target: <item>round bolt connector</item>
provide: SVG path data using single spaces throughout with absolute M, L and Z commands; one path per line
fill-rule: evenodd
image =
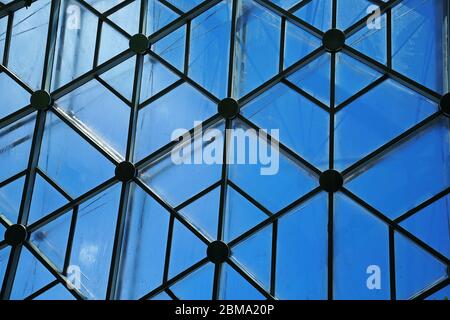
M 337 171 L 333 170 L 329 170 L 324 172 L 323 172 L 321 176 L 320 177 L 320 185 L 323 190 L 332 193 L 339 191 L 342 187 L 344 182 L 343 176 Z
M 445 116 L 450 117 L 450 93 L 447 93 L 442 97 L 439 105 L 441 111 Z
M 207 249 L 207 256 L 210 261 L 216 264 L 224 263 L 230 255 L 230 250 L 227 244 L 221 241 L 215 241 L 211 243 L 210 244 Z
M 28 232 L 25 226 L 24 226 L 20 224 L 16 224 L 11 226 L 6 230 L 4 238 L 7 244 L 14 247 L 24 244 L 24 243 L 28 238 Z
M 40 90 L 35 92 L 31 95 L 30 102 L 31 106 L 38 110 L 44 110 L 42 111 L 48 110 L 52 103 L 52 99 L 49 93 L 43 90 Z
M 237 101 L 231 98 L 226 98 L 218 103 L 218 111 L 221 116 L 226 119 L 233 119 L 239 115 L 240 111 L 240 107 Z
M 117 179 L 123 182 L 128 182 L 135 178 L 137 174 L 137 171 L 133 163 L 127 162 L 122 162 L 116 167 L 115 171 L 115 175 Z
M 327 51 L 333 53 L 341 51 L 344 47 L 346 38 L 344 32 L 338 29 L 331 29 L 326 32 L 325 33 L 322 40 L 323 44 L 323 45 Z
M 135 52 L 137 54 L 143 54 L 148 50 L 150 46 L 150 42 L 147 36 L 143 34 L 137 34 L 133 36 L 132 36 L 129 42 L 129 46 L 131 51 Z

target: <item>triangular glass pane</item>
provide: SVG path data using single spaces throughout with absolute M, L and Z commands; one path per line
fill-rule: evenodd
M 157 54 L 168 62 L 182 72 L 184 71 L 185 52 L 186 38 L 186 28 L 184 25 L 168 35 L 157 42 L 152 46 L 152 50 Z
M 55 279 L 53 275 L 24 247 L 21 252 L 13 286 L 10 299 L 13 300 L 23 300 Z
M 316 49 L 321 45 L 321 40 L 299 27 L 287 21 L 286 28 L 286 32 L 284 66 L 286 68 L 303 58 Z
M 320 30 L 324 32 L 331 29 L 332 17 L 332 0 L 313 0 L 306 4 L 300 9 L 295 12 L 295 15 Z
M 169 213 L 163 208 L 152 198 L 140 188 L 133 184 L 128 204 L 124 233 L 124 242 L 121 251 L 121 262 L 118 276 L 119 282 L 117 296 L 120 299 L 138 299 L 162 284 L 165 261 L 169 224 Z
M 0 129 L 0 169 L 0 181 L 3 181 L 26 169 L 28 164 L 31 145 L 35 124 L 36 114 L 31 114 L 7 126 Z
M 65 21 L 65 23 L 59 23 L 57 33 L 55 55 L 53 66 L 52 89 L 57 89 L 92 69 L 93 67 L 96 38 L 98 22 L 98 18 L 89 10 L 84 6 L 75 0 L 61 0 L 59 15 L 59 21 Z
M 78 215 L 71 254 L 70 265 L 78 268 L 81 272 L 81 286 L 80 290 L 83 295 L 89 299 L 98 300 L 106 299 L 106 292 L 111 264 L 111 259 L 115 236 L 115 232 L 121 189 L 119 183 L 79 206 Z
M 63 271 L 65 259 L 67 243 L 69 235 L 70 225 L 71 227 L 72 214 L 66 212 L 66 214 L 40 228 L 31 234 L 30 241 L 38 248 L 40 252 L 48 258 L 58 269 L 61 273 Z
M 97 10 L 103 13 L 104 12 L 111 9 L 117 5 L 124 1 L 125 0 L 84 0 L 92 6 Z
M 74 197 L 83 194 L 88 190 L 105 181 L 114 175 L 114 168 L 112 164 L 65 124 L 56 116 L 51 113 L 48 113 L 44 135 L 41 150 L 41 156 L 39 162 L 39 166 L 49 177 L 53 179 L 65 190 Z
M 10 255 L 10 247 L 6 247 L 6 248 L 0 250 L 0 283 L 4 283 L 3 282 L 8 263 Z M 0 233 L 2 240 L 3 238 L 3 233 Z
M 119 154 L 124 157 L 126 150 L 128 128 L 130 119 L 130 108 L 121 100 L 96 80 L 93 80 L 60 99 L 56 101 L 57 106 L 67 114 L 73 122 L 83 129 L 97 140 L 114 154 Z
M 273 3 L 281 7 L 286 10 L 290 9 L 292 6 L 299 2 L 301 2 L 301 0 L 269 0 Z
M 175 6 L 179 9 L 185 12 L 189 11 L 195 7 L 203 2 L 207 1 L 205 0 L 188 0 L 190 1 L 182 0 L 167 0 L 167 2 L 168 2 Z
M 175 220 L 173 229 L 172 244 L 170 258 L 169 279 L 174 277 L 201 260 L 206 257 L 207 247 L 200 239 L 180 222 Z
M 270 290 L 271 271 L 272 259 L 272 233 L 273 235 L 272 227 L 270 226 L 258 232 L 232 248 L 232 256 L 242 268 L 245 271 L 264 288 L 268 291 Z
M 0 76 L 0 94 L 2 98 L 2 102 L 0 110 L 0 119 L 5 117 L 18 110 L 27 106 L 30 102 L 30 94 L 24 89 L 16 83 L 5 73 L 1 71 Z
M 389 242 L 388 227 L 380 220 L 342 194 L 338 194 L 335 198 L 334 215 L 334 298 L 338 300 L 390 300 L 389 253 Z
M 424 208 L 401 223 L 402 227 L 403 227 L 429 245 L 445 256 L 450 257 L 450 234 L 449 230 L 450 226 L 449 224 L 450 218 L 450 195 L 447 195 Z
M 331 70 L 331 58 L 330 54 L 324 54 L 303 67 L 288 78 L 292 82 L 300 88 L 309 94 L 327 105 L 330 103 L 330 88 L 331 80 L 330 82 Z
M 309 100 L 283 84 L 277 84 L 255 99 L 245 106 L 242 110 L 243 115 L 261 128 L 268 130 L 278 129 L 281 142 L 292 149 L 297 153 L 317 167 L 324 170 L 329 167 L 328 163 L 329 143 L 329 114 Z
M 409 139 L 377 160 L 360 169 L 352 179 L 346 183 L 347 187 L 390 218 L 395 218 L 423 202 L 446 188 L 450 186 L 450 171 L 449 158 L 442 155 L 448 155 L 450 146 L 449 139 L 449 122 L 447 118 L 442 118 L 425 128 Z
M 379 8 L 371 2 L 367 0 L 337 0 L 337 28 L 343 30 L 348 28 L 357 22 L 361 19 L 367 16 L 375 10 L 374 8 Z
M 212 241 L 217 240 L 218 222 L 219 213 L 220 195 L 220 188 L 217 188 L 203 196 L 199 199 L 180 210 L 179 213 L 181 214 L 193 225 L 201 232 Z
M 7 26 L 8 22 L 8 17 L 6 17 L 1 19 L 0 20 L 0 60 L 3 64 L 4 53 L 6 37 Z
M 136 59 L 133 57 L 125 61 L 104 73 L 100 77 L 106 82 L 113 88 L 119 92 L 124 98 L 131 102 L 133 93 L 133 87 L 135 75 Z
M 429 253 L 409 240 L 401 234 L 395 233 L 395 255 L 396 277 L 396 289 L 397 299 L 402 300 L 410 299 L 419 293 L 428 288 L 440 280 L 447 278 L 447 265 L 437 259 Z
M 220 286 L 219 299 L 222 300 L 266 300 L 264 296 L 254 287 L 231 267 L 227 264 L 223 264 L 220 282 Z
M 235 157 L 230 159 L 229 178 L 237 185 L 254 199 L 260 203 L 272 212 L 277 212 L 317 186 L 318 182 L 312 174 L 279 151 L 274 145 L 268 144 L 266 139 L 257 132 L 248 128 L 245 124 L 239 121 L 235 121 L 234 126 L 234 130 L 246 133 L 251 143 L 239 142 L 239 138 L 235 139 L 234 148 L 231 145 L 230 150 Z M 256 164 L 250 162 L 254 152 L 251 145 L 259 147 L 260 150 L 270 150 L 271 156 L 267 159 L 267 163 L 263 165 L 261 161 L 256 161 Z M 246 156 L 251 157 L 242 163 L 241 156 Z M 238 135 L 242 138 L 245 135 Z M 267 194 L 271 195 L 269 198 Z
M 322 300 L 327 298 L 327 285 L 328 233 L 328 214 L 327 195 L 322 193 L 294 209 L 279 220 L 278 225 L 276 279 L 276 298 L 293 300 L 300 299 Z
M 218 139 L 211 143 L 201 141 L 192 146 L 191 150 L 176 148 L 153 163 L 141 173 L 141 177 L 152 189 L 173 206 L 175 207 L 219 181 L 221 177 L 222 168 L 221 164 L 201 162 L 195 165 L 193 161 L 188 164 L 187 161 L 196 155 L 202 155 L 202 151 L 209 146 L 213 145 L 217 152 L 223 152 L 223 136 L 218 134 Z M 194 144 L 194 141 L 187 141 L 188 144 Z M 185 160 L 185 163 L 179 163 L 180 160 Z M 198 150 L 192 153 L 192 149 Z M 189 181 L 195 181 L 195 183 L 189 183 Z
M 98 64 L 101 64 L 111 59 L 120 53 L 128 49 L 129 49 L 129 40 L 122 34 L 108 24 L 103 22 L 101 37 L 99 52 L 98 60 Z
M 185 278 L 178 282 L 170 288 L 179 300 L 211 300 L 212 298 L 213 287 L 214 277 L 214 272 L 215 268 L 213 264 L 209 263 L 208 264 L 198 269 L 189 275 Z
M 443 35 L 447 27 L 443 20 L 443 13 L 447 10 L 445 1 L 404 0 L 392 9 L 392 50 L 393 68 L 406 76 L 435 91 L 440 93 L 444 93 L 445 75 L 445 56 L 443 48 L 448 47 L 445 41 L 447 41 Z
M 382 15 L 372 20 L 370 24 L 366 27 L 362 28 L 346 40 L 347 45 L 376 60 L 385 65 L 387 61 L 387 34 L 386 29 L 387 19 L 385 14 Z
M 143 69 L 141 90 L 140 101 L 143 102 L 150 98 L 161 91 L 169 86 L 179 79 L 177 76 L 170 71 L 158 61 L 147 54 L 144 58 L 144 62 Z
M 139 115 L 136 139 L 136 146 L 135 151 L 136 159 L 140 160 L 167 144 L 181 136 L 187 131 L 197 126 L 199 121 L 203 121 L 211 117 L 217 112 L 217 108 L 213 102 L 185 82 L 140 111 Z M 182 131 L 187 130 L 173 138 L 174 133 Z
M 375 81 L 377 79 L 381 77 L 381 74 L 373 69 L 353 58 L 345 54 L 338 53 L 336 56 L 336 70 L 335 93 L 335 103 L 337 106 L 358 92 Z
M 336 114 L 335 129 L 335 151 L 336 157 L 335 164 L 337 168 L 342 169 L 350 165 L 380 147 L 438 110 L 437 105 L 433 102 L 390 79 L 385 81 L 354 101 Z
M 227 94 L 227 80 L 229 68 L 230 44 L 231 20 L 231 1 L 226 2 L 222 1 L 192 21 L 191 30 L 189 65 L 189 76 L 209 91 L 216 95 L 219 98 L 224 98 Z
M 147 26 L 146 33 L 149 35 L 153 34 L 161 29 L 177 18 L 179 17 L 174 11 L 170 9 L 158 0 L 148 0 L 147 21 Z
M 42 76 L 44 67 L 45 51 L 47 40 L 48 27 L 51 2 L 50 0 L 39 0 L 34 2 L 32 6 L 23 8 L 14 13 L 14 25 L 12 30 L 11 45 L 9 55 L 8 68 L 21 78 L 20 79 L 26 83 L 32 88 L 36 90 L 41 88 Z
M 268 218 L 268 216 L 256 207 L 231 187 L 226 188 L 228 192 L 224 226 L 224 238 L 225 242 L 231 241 L 258 224 Z
M 277 74 L 279 65 L 281 18 L 252 0 L 241 0 L 238 12 L 235 39 L 233 90 L 233 96 L 239 98 L 245 95 Z
M 6 217 L 11 224 L 17 224 L 18 220 L 23 190 L 24 185 L 25 177 L 22 177 L 0 188 L 0 216 Z
M 38 174 L 36 176 L 31 205 L 30 212 L 28 220 L 28 224 L 31 224 L 35 222 L 54 211 L 68 202 L 69 201 L 54 188 L 43 178 Z
M 141 0 L 135 0 L 128 3 L 127 5 L 123 6 L 118 10 L 107 17 L 130 35 L 133 35 L 139 33 L 140 12 L 141 6 Z M 153 5 L 154 0 L 149 0 L 148 3 Z M 154 18 L 149 16 L 149 19 Z

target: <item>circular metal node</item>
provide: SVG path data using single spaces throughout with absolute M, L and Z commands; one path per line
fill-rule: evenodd
M 240 112 L 240 108 L 238 103 L 235 99 L 231 98 L 226 98 L 218 103 L 218 111 L 221 116 L 226 119 L 233 119 L 238 116 Z
M 35 92 L 31 95 L 30 102 L 31 106 L 38 110 L 44 110 L 42 111 L 48 110 L 52 103 L 52 99 L 49 93 L 43 90 L 40 90 Z
M 4 238 L 7 244 L 14 247 L 21 245 L 27 240 L 28 236 L 28 232 L 26 227 L 20 224 L 14 224 L 16 225 L 12 225 L 8 228 L 7 229 L 5 233 Z
M 439 105 L 441 111 L 445 116 L 450 117 L 450 93 L 447 93 L 442 97 Z
M 150 46 L 150 42 L 147 36 L 143 34 L 137 34 L 133 36 L 132 36 L 129 42 L 129 46 L 131 51 L 135 52 L 137 54 L 143 54 L 148 50 Z
M 227 244 L 221 241 L 215 241 L 209 244 L 207 251 L 207 256 L 210 261 L 216 264 L 224 263 L 230 255 L 230 250 Z
M 323 45 L 327 51 L 333 53 L 338 52 L 342 50 L 345 44 L 345 36 L 344 32 L 338 29 L 331 29 L 326 32 L 325 33 L 323 37 Z
M 128 182 L 132 180 L 132 179 L 136 177 L 137 171 L 134 165 L 130 162 L 122 162 L 117 166 L 115 171 L 115 175 L 117 179 L 123 182 Z
M 338 191 L 342 188 L 344 181 L 343 176 L 338 171 L 334 170 L 328 170 L 324 172 L 323 172 L 321 176 L 320 177 L 320 185 L 323 190 L 329 192 L 333 193 Z

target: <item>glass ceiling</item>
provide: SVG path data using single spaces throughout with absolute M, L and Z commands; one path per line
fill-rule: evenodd
M 246 299 L 442 299 L 449 296 L 450 220 L 449 59 L 448 0 L 182 0 L 17 0 L 0 2 L 0 269 L 1 299 L 134 299 L 173 300 Z M 194 150 L 218 144 L 226 161 L 235 147 L 226 136 L 194 141 L 210 128 L 220 133 L 238 129 L 252 137 L 261 128 L 267 138 L 255 137 L 262 144 L 275 141 L 279 146 L 278 172 L 273 175 L 261 175 L 263 164 L 174 163 L 170 153 L 182 144 L 193 142 Z M 239 106 L 239 114 L 226 117 L 220 107 Z M 173 132 L 183 127 L 192 135 L 178 139 Z

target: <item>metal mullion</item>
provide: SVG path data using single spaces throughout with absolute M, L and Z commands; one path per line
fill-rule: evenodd
M 229 41 L 230 47 L 228 55 L 228 68 L 227 89 L 227 96 L 231 98 L 234 92 L 233 88 L 234 84 L 235 55 L 236 37 L 237 20 L 239 0 L 232 0 L 231 5 L 232 5 L 231 12 L 231 28 L 229 37 Z
M 166 283 L 169 279 L 169 273 L 171 256 L 172 246 L 175 218 L 173 215 L 170 215 L 169 220 L 169 224 L 166 243 L 165 259 L 164 264 L 163 279 L 163 283 Z
M 272 87 L 279 83 L 282 79 L 288 77 L 324 53 L 325 51 L 323 47 L 319 47 L 309 54 L 289 67 L 284 70 L 284 71 L 279 73 L 250 92 L 243 97 L 239 99 L 240 106 L 241 104 L 244 109 L 246 104 L 268 90 Z
M 177 301 L 180 299 L 173 293 L 172 289 L 171 291 L 170 288 L 168 288 L 163 291 L 165 291 L 167 295 L 169 295 L 170 298 L 175 301 Z
M 378 218 L 388 226 L 392 228 L 395 232 L 399 233 L 413 243 L 436 258 L 438 260 L 447 265 L 450 264 L 450 260 L 442 254 L 424 242 L 392 220 L 387 217 L 382 213 L 349 190 L 345 188 L 342 188 L 341 192 L 357 204 L 363 208 L 368 211 L 373 215 Z
M 298 206 L 314 197 L 322 191 L 320 187 L 319 187 L 312 190 L 290 204 L 289 205 L 260 223 L 231 241 L 230 240 L 229 246 L 232 247 L 236 246 L 261 230 L 271 224 L 275 221 L 278 220 Z
M 277 259 L 278 237 L 278 229 L 279 227 L 278 220 L 273 221 L 272 230 L 272 240 L 271 261 L 271 265 L 270 286 L 270 294 L 275 297 L 276 293 L 276 283 Z
M 335 126 L 335 111 L 336 89 L 335 87 L 336 83 L 336 67 L 337 53 L 331 53 L 330 84 L 330 101 L 329 124 L 329 169 L 334 169 L 335 163 L 334 165 L 335 157 L 335 132 L 334 134 Z
M 389 260 L 390 288 L 390 300 L 395 300 L 397 299 L 396 288 L 396 271 L 395 244 L 395 232 L 393 227 L 389 226 L 388 228 L 389 238 Z
M 347 178 L 356 173 L 362 168 L 370 161 L 376 159 L 381 155 L 390 150 L 394 146 L 402 141 L 407 139 L 418 132 L 420 128 L 424 127 L 430 124 L 442 115 L 439 111 L 430 116 L 409 129 L 383 145 L 377 149 L 353 164 L 344 170 L 342 174 Z
M 9 61 L 9 57 L 11 41 L 13 29 L 13 27 L 14 13 L 10 13 L 8 16 L 8 20 L 6 32 L 4 48 L 3 55 L 3 59 L 2 64 L 7 67 Z
M 284 67 L 285 44 L 286 40 L 286 18 L 281 16 L 280 40 L 279 57 L 279 66 L 278 70 L 279 73 L 283 71 Z
M 449 194 L 450 194 L 450 187 L 447 187 L 446 189 L 433 196 L 407 212 L 398 217 L 393 221 L 399 224 L 420 211 L 424 209 L 430 205 L 441 199 Z
M 11 114 L 0 120 L 0 130 L 1 130 L 25 118 L 36 111 L 31 106 L 27 106 Z M 34 118 L 30 120 L 34 121 Z
M 98 19 L 96 34 L 94 51 L 93 66 L 93 68 L 97 67 L 98 65 L 100 50 L 101 46 L 101 42 L 103 27 L 103 21 L 100 19 Z
M 272 137 L 270 134 L 266 133 L 268 141 L 277 141 L 279 146 L 279 150 L 285 156 L 286 156 L 295 163 L 300 166 L 305 170 L 317 176 L 320 176 L 322 172 L 295 152 L 281 142 Z M 246 118 L 239 114 L 238 118 L 245 124 L 251 128 L 255 130 L 260 130 L 259 127 L 250 120 Z
M 161 285 L 145 295 L 141 298 L 138 300 L 146 300 L 160 293 L 184 278 L 196 270 L 207 264 L 210 261 L 206 258 L 203 258 L 203 259 L 194 264 L 166 282 L 165 282 Z
M 99 194 L 109 188 L 117 182 L 116 178 L 112 178 L 108 180 L 90 190 L 84 194 L 63 206 L 54 211 L 45 217 L 35 222 L 28 226 L 29 232 L 32 233 L 53 221 L 57 219 L 78 205 L 79 205 L 98 195 Z
M 13 284 L 17 269 L 22 250 L 22 246 L 18 246 L 16 247 L 12 247 L 10 253 L 6 269 L 4 275 L 4 277 L 0 294 L 0 300 L 9 300 L 11 293 Z
M 71 256 L 72 252 L 74 238 L 77 224 L 78 220 L 78 216 L 79 206 L 75 206 L 72 211 L 72 214 L 70 226 L 68 237 L 66 250 L 65 254 L 63 272 L 65 274 L 70 265 Z
M 328 222 L 327 226 L 328 236 L 328 246 L 327 269 L 327 294 L 328 300 L 334 300 L 334 193 L 328 193 Z
M 111 264 L 107 289 L 106 300 L 112 300 L 116 298 L 118 293 L 117 287 L 119 280 L 120 264 L 124 242 L 124 238 L 128 208 L 132 190 L 131 189 L 132 181 L 122 182 L 122 186 L 115 233 L 114 243 L 112 253 Z M 125 160 L 129 162 L 133 163 L 134 158 L 136 137 L 139 107 L 144 63 L 144 55 L 137 55 L 135 64 L 133 90 L 132 97 L 132 106 L 130 114 Z M 148 0 L 141 0 L 139 24 L 139 33 L 146 34 Z
M 388 68 L 392 68 L 392 55 L 393 57 L 392 46 L 393 42 L 392 37 L 392 10 L 388 9 L 386 13 L 386 50 L 387 66 Z
M 255 0 L 253 1 L 269 10 L 274 13 L 280 16 L 284 17 L 291 23 L 297 26 L 310 33 L 318 38 L 322 38 L 323 32 L 315 27 L 304 21 L 296 16 L 290 12 L 285 10 L 272 2 L 270 2 L 267 0 Z
M 192 30 L 191 24 L 191 20 L 190 20 L 186 23 L 185 48 L 184 66 L 184 70 L 183 72 L 186 77 L 188 76 L 189 70 L 190 56 L 191 36 L 191 28 Z
M 135 1 L 136 0 L 124 0 L 126 1 L 121 1 L 120 3 L 113 7 L 103 12 L 103 13 L 105 16 L 109 16 L 119 11 Z

